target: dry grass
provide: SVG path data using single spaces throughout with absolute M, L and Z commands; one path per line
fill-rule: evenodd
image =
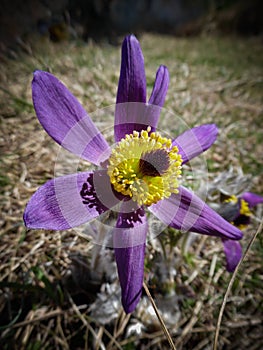
M 31 55 L 20 54 L 17 60 L 3 62 L 0 73 L 1 155 L 0 180 L 1 184 L 0 279 L 0 323 L 1 327 L 0 346 L 3 350 L 73 349 L 164 349 L 169 347 L 159 324 L 149 311 L 149 305 L 145 296 L 135 315 L 125 315 L 118 304 L 119 296 L 116 288 L 116 309 L 111 322 L 103 323 L 90 308 L 105 281 L 105 269 L 94 269 L 94 247 L 92 241 L 72 230 L 64 232 L 37 231 L 26 231 L 22 219 L 23 210 L 30 197 L 41 184 L 53 177 L 58 148 L 42 129 L 38 122 L 32 107 L 30 83 L 34 69 L 47 69 L 63 80 L 90 113 L 98 109 L 114 103 L 119 72 L 120 58 L 119 47 L 78 43 L 53 44 L 48 41 L 36 44 Z M 215 38 L 176 39 L 171 37 L 145 35 L 140 39 L 144 54 L 149 94 L 153 84 L 158 64 L 168 65 L 171 81 L 165 107 L 177 114 L 190 126 L 208 122 L 216 122 L 221 130 L 218 141 L 206 154 L 210 180 L 230 166 L 241 166 L 246 174 L 252 174 L 251 190 L 262 195 L 262 111 L 263 64 L 262 44 L 259 39 Z M 146 265 L 146 277 L 157 305 L 167 302 L 176 307 L 174 312 L 163 314 L 177 349 L 211 349 L 219 310 L 231 275 L 225 272 L 221 241 L 211 238 L 198 236 L 185 257 L 182 252 L 184 242 L 174 230 L 164 232 L 162 243 L 166 248 L 169 264 L 174 263 L 177 273 L 169 286 L 169 279 L 156 285 L 157 265 L 155 259 L 161 251 L 154 242 L 149 244 Z M 260 233 L 246 260 L 241 266 L 228 300 L 223 317 L 217 349 L 261 349 L 263 328 L 262 318 L 263 300 L 262 260 L 263 246 L 262 233 Z M 167 117 L 161 127 L 176 136 L 181 126 Z M 246 246 L 259 224 L 255 219 L 245 234 L 242 245 Z M 112 254 L 107 252 L 113 273 L 109 272 L 112 284 L 118 286 Z M 145 326 L 137 336 L 129 327 L 139 322 Z M 109 120 L 95 120 L 102 130 L 113 122 Z M 176 299 L 163 298 L 168 289 L 176 291 Z M 260 207 L 254 216 L 260 219 L 262 215 Z M 102 257 L 100 250 L 96 256 L 98 260 Z

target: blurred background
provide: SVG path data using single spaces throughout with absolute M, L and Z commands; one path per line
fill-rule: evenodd
M 7 51 L 14 48 L 18 45 L 23 46 L 23 42 L 27 42 L 39 36 L 49 37 L 52 41 L 59 41 L 79 38 L 85 41 L 92 39 L 96 41 L 105 40 L 116 45 L 119 37 L 131 32 L 137 34 L 144 32 L 150 32 L 168 34 L 179 36 L 191 36 L 206 32 L 214 32 L 227 34 L 234 33 L 241 35 L 262 35 L 263 25 L 262 17 L 263 9 L 263 3 L 259 0 L 198 0 L 194 1 L 190 0 L 59 0 L 55 1 L 49 0 L 27 0 L 22 2 L 18 0 L 2 0 L 0 6 L 0 43 L 1 51 Z

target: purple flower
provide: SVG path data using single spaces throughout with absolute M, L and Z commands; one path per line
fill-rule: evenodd
M 241 230 L 243 230 L 250 222 L 250 218 L 252 214 L 251 209 L 257 205 L 263 202 L 263 197 L 260 196 L 251 192 L 244 192 L 240 197 L 233 196 L 235 195 L 226 197 L 218 213 L 225 219 L 230 222 Z M 223 238 L 222 240 L 224 248 L 224 252 L 226 257 L 226 267 L 229 272 L 233 272 L 238 264 L 242 256 L 242 248 L 239 242 Z
M 164 66 L 160 66 L 157 72 L 154 86 L 148 104 L 146 100 L 146 82 L 143 56 L 139 43 L 133 35 L 125 38 L 122 47 L 122 59 L 115 114 L 114 130 L 116 145 L 111 148 L 78 101 L 58 79 L 46 72 L 35 71 L 32 85 L 33 103 L 39 121 L 50 136 L 66 149 L 100 167 L 98 170 L 73 174 L 52 179 L 39 188 L 27 205 L 24 215 L 25 226 L 32 229 L 41 229 L 62 230 L 78 226 L 95 218 L 119 205 L 117 222 L 113 234 L 113 241 L 117 266 L 122 292 L 122 303 L 126 313 L 132 313 L 140 299 L 143 281 L 146 234 L 148 229 L 146 213 L 146 208 L 166 224 L 178 229 L 234 240 L 242 239 L 242 232 L 222 218 L 193 193 L 178 183 L 181 172 L 181 165 L 208 149 L 215 141 L 217 134 L 217 127 L 213 124 L 202 125 L 189 130 L 172 140 L 161 136 L 156 130 L 161 109 L 164 103 L 169 81 L 168 69 Z

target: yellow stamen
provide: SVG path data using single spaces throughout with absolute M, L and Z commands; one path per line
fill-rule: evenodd
M 244 199 L 240 199 L 240 201 L 239 206 L 240 204 L 239 215 L 241 216 L 250 217 L 252 214 L 251 209 L 250 211 L 249 205 Z M 238 202 L 238 198 L 234 195 L 232 195 L 230 196 L 223 202 L 236 204 Z M 230 222 L 241 230 L 243 230 L 247 227 L 247 223 L 234 222 Z
M 181 174 L 181 169 L 182 159 L 176 146 L 172 147 L 172 140 L 164 137 L 161 137 L 159 133 L 155 132 L 150 133 L 151 129 L 150 127 L 140 132 L 134 131 L 133 134 L 126 135 L 116 146 L 113 150 L 109 159 L 108 172 L 112 185 L 116 191 L 128 196 L 139 204 L 148 206 L 155 203 L 164 198 L 168 197 L 173 193 L 178 193 L 178 179 Z
M 244 215 L 248 217 L 252 215 L 251 210 L 250 212 L 249 204 L 243 199 L 241 199 L 240 202 L 240 214 L 243 215 Z
M 234 195 L 232 195 L 230 196 L 224 200 L 225 203 L 229 203 L 236 204 L 238 202 L 238 198 Z

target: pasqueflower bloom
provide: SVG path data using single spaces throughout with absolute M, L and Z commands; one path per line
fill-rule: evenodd
M 249 225 L 252 213 L 251 209 L 257 205 L 263 202 L 263 197 L 251 192 L 245 192 L 238 197 L 234 195 L 230 196 L 226 196 L 218 212 L 224 218 L 229 222 L 230 222 L 241 230 L 245 229 Z M 227 239 L 222 239 L 226 261 L 227 262 L 226 267 L 229 272 L 233 272 L 234 271 L 242 256 L 242 248 L 239 242 Z
M 122 47 L 122 58 L 115 113 L 114 133 L 116 143 L 112 150 L 81 105 L 63 84 L 51 74 L 41 71 L 35 71 L 32 86 L 33 102 L 37 117 L 48 134 L 58 143 L 71 152 L 98 166 L 97 170 L 73 174 L 52 179 L 39 188 L 27 205 L 24 215 L 25 226 L 32 229 L 41 229 L 62 230 L 75 227 L 96 218 L 107 211 L 118 206 L 118 215 L 113 237 L 115 255 L 122 292 L 122 303 L 126 313 L 132 312 L 140 299 L 143 281 L 146 234 L 148 229 L 146 213 L 146 208 L 166 224 L 177 229 L 187 230 L 228 239 L 239 240 L 242 236 L 242 232 L 226 221 L 193 193 L 179 184 L 182 165 L 210 147 L 216 139 L 217 127 L 213 124 L 202 125 L 186 131 L 175 139 L 169 139 L 160 135 L 156 130 L 160 113 L 168 87 L 169 75 L 166 66 L 160 66 L 157 72 L 154 86 L 148 104 L 146 100 L 146 82 L 143 56 L 139 43 L 133 35 L 125 38 Z

